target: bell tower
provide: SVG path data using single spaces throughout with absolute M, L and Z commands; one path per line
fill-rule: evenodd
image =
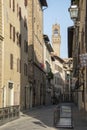
M 61 42 L 60 29 L 60 25 L 56 24 L 55 23 L 52 27 L 52 43 L 55 55 L 60 56 L 60 46 Z

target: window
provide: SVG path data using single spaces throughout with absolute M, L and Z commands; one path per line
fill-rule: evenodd
M 15 10 L 15 0 L 13 0 L 13 13 Z
M 58 29 L 55 29 L 54 32 L 54 36 L 58 36 Z
M 27 65 L 28 64 L 24 63 L 24 75 L 27 76 Z
M 13 69 L 13 54 L 10 54 L 10 69 Z
M 9 82 L 8 86 L 11 90 L 13 87 L 13 83 Z
M 21 15 L 21 7 L 19 7 L 19 19 L 20 21 L 22 16 Z
M 27 30 L 27 20 L 25 15 L 24 18 L 24 26 Z
M 13 39 L 13 42 L 15 42 L 15 27 L 10 24 L 10 39 Z
M 24 5 L 27 6 L 27 0 L 24 0 Z
M 7 94 L 8 98 L 7 99 L 7 103 L 8 101 L 7 105 L 9 106 L 13 106 L 14 104 L 14 97 L 13 99 L 14 95 L 14 89 L 13 91 L 14 84 L 12 82 L 8 82 L 8 87 L 7 91 L 8 89 Z
M 20 46 L 21 46 L 21 33 L 20 35 L 18 31 L 16 34 L 17 40 L 17 45 Z
M 28 43 L 25 39 L 24 44 L 24 52 L 26 52 L 27 54 L 28 50 Z
M 10 39 L 12 39 L 12 25 L 10 23 Z
M 9 0 L 9 6 L 11 9 L 11 0 Z
M 13 27 L 13 40 L 15 43 L 15 27 Z
M 15 0 L 9 0 L 9 6 L 13 11 L 14 13 L 15 9 Z M 12 2 L 13 2 L 13 3 L 12 4 Z
M 16 32 L 17 44 L 18 46 L 19 42 L 19 32 Z
M 19 34 L 19 44 L 21 47 L 21 34 Z
M 55 29 L 54 32 L 54 34 L 58 34 L 58 29 Z

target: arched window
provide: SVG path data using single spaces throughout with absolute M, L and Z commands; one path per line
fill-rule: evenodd
M 54 35 L 58 36 L 58 29 L 55 29 L 54 31 Z

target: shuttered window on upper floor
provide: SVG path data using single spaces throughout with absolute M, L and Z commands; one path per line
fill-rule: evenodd
M 13 11 L 14 13 L 15 9 L 15 0 L 9 0 L 9 6 Z
M 24 44 L 24 52 L 26 52 L 27 54 L 28 50 L 28 43 L 25 39 Z
M 13 0 L 13 13 L 15 10 L 15 0 Z
M 21 7 L 19 7 L 19 19 L 20 21 L 22 17 L 21 12 Z
M 24 5 L 27 6 L 27 0 L 24 0 Z
M 12 37 L 12 25 L 10 23 L 10 40 Z
M 9 0 L 9 6 L 11 9 L 11 0 Z
M 24 26 L 27 30 L 27 20 L 25 15 L 24 18 Z
M 12 41 L 15 42 L 15 28 L 11 23 L 10 25 L 10 39 L 14 40 Z
M 13 27 L 13 40 L 15 43 L 15 27 Z
M 10 69 L 13 69 L 13 54 L 10 54 Z
M 20 48 L 21 46 L 21 42 L 22 38 L 20 33 L 18 31 L 16 34 L 17 42 L 17 44 Z

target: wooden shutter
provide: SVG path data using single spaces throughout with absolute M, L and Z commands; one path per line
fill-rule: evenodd
M 15 0 L 13 0 L 13 11 L 15 11 Z
M 13 69 L 13 54 L 10 54 L 10 69 Z
M 13 27 L 13 40 L 15 43 L 15 27 Z
M 12 25 L 10 23 L 10 40 L 12 37 Z
M 27 0 L 24 0 L 24 5 L 27 6 Z

